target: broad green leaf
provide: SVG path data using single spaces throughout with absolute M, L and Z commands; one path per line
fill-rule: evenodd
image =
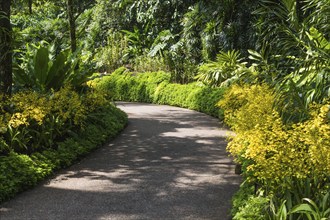
M 37 51 L 34 61 L 34 66 L 35 76 L 40 85 L 44 85 L 46 81 L 48 72 L 49 54 L 49 52 L 47 48 L 45 47 L 40 47 Z
M 329 207 L 326 207 L 327 205 L 330 194 L 330 193 L 328 193 L 323 197 L 322 202 L 322 209 L 325 210 L 327 210 L 325 209 Z M 330 213 L 330 208 L 326 211 L 329 211 Z
M 159 54 L 159 52 L 161 53 L 167 45 L 167 43 L 162 43 L 155 45 L 151 50 L 148 55 L 152 57 L 156 56 L 158 52 Z
M 61 78 L 60 74 L 64 74 L 62 71 L 64 67 L 65 69 L 65 63 L 67 59 L 67 57 L 65 53 L 63 52 L 61 52 L 56 58 L 51 67 L 50 68 L 47 78 L 46 83 L 48 88 L 53 88 L 51 84 L 54 80 Z
M 60 87 L 64 85 L 64 83 L 66 80 L 69 74 L 71 67 L 71 62 L 67 62 L 62 68 L 57 70 L 56 77 L 51 78 L 51 79 L 48 84 L 48 89 L 52 88 L 56 89 L 55 90 L 60 88 Z
M 303 213 L 307 212 L 308 213 L 312 213 L 314 211 L 310 205 L 308 204 L 301 204 L 299 205 L 298 205 L 292 208 L 293 209 L 289 212 L 292 213 Z

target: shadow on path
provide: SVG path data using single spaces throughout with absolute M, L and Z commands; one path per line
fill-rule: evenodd
M 225 150 L 226 145 L 225 138 L 226 131 L 220 130 L 218 120 L 201 113 L 174 107 L 135 103 L 126 103 L 122 102 L 117 105 L 129 114 L 129 123 L 124 132 L 113 141 L 93 153 L 79 163 L 62 172 L 47 183 L 21 194 L 14 199 L 2 205 L 0 216 L 0 220 L 25 219 L 64 219 L 162 219 L 214 219 L 225 220 L 229 219 L 230 201 L 233 194 L 238 188 L 241 179 L 233 173 L 234 167 Z

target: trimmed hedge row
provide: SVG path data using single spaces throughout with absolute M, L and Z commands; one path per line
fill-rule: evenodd
M 36 185 L 40 181 L 44 179 L 58 169 L 68 167 L 80 158 L 99 146 L 103 144 L 107 140 L 114 137 L 123 129 L 127 122 L 127 115 L 123 112 L 112 105 L 110 105 L 98 113 L 98 120 L 93 123 L 91 122 L 82 130 L 77 134 L 58 144 L 58 148 L 45 150 L 41 152 L 37 152 L 30 155 L 19 154 L 14 152 L 9 153 L 9 155 L 0 157 L 0 203 L 12 197 L 19 192 Z
M 163 72 L 133 73 L 122 67 L 118 69 L 110 75 L 95 79 L 89 83 L 91 86 L 104 92 L 109 94 L 114 100 L 121 101 L 143 102 L 150 103 L 171 105 L 190 109 L 205 113 L 223 120 L 223 110 L 216 105 L 223 95 L 225 90 L 224 88 L 211 88 L 199 83 L 193 83 L 184 85 L 178 84 L 170 83 L 170 74 Z

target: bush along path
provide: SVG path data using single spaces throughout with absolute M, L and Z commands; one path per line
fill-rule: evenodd
M 57 170 L 70 166 L 97 147 L 102 146 L 107 140 L 116 136 L 125 126 L 127 122 L 127 115 L 104 98 L 102 94 L 90 91 L 80 95 L 69 87 L 65 87 L 59 91 L 54 92 L 51 94 L 42 94 L 32 91 L 27 91 L 13 95 L 10 99 L 0 103 L 0 111 L 6 117 L 0 117 L 0 203 L 10 199 L 18 193 L 34 186 L 51 175 Z M 8 106 L 11 107 L 8 111 Z
M 226 90 L 226 88 L 212 88 L 204 85 L 204 84 L 197 82 L 186 84 L 178 84 L 170 82 L 171 74 L 162 71 L 156 72 L 136 73 L 130 72 L 124 67 L 119 68 L 109 75 L 97 78 L 89 82 L 89 85 L 95 89 L 107 94 L 115 100 L 125 101 L 140 102 L 168 105 L 181 107 L 205 113 L 223 120 L 223 110 L 216 105 L 222 97 Z
M 225 137 L 227 131 L 219 129 L 218 119 L 193 111 L 174 107 L 122 102 L 117 105 L 129 115 L 129 122 L 127 128 L 115 139 L 93 153 L 79 163 L 62 172 L 50 181 L 20 195 L 14 199 L 2 205 L 0 214 L 1 220 L 14 219 L 157 219 L 229 219 L 230 201 L 233 194 L 239 187 L 240 177 L 234 174 L 234 167 L 225 150 L 226 144 Z

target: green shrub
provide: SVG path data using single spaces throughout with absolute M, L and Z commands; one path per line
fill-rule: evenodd
M 125 113 L 111 105 L 98 112 L 98 117 L 100 117 L 96 123 L 94 120 L 88 120 L 85 128 L 78 131 L 74 137 L 67 138 L 66 140 L 57 143 L 57 149 L 49 149 L 29 155 L 18 154 L 12 151 L 6 156 L 0 156 L 0 203 L 12 197 L 17 193 L 35 185 L 41 180 L 53 173 L 55 170 L 69 166 L 77 160 L 105 142 L 110 137 L 114 137 L 119 131 L 123 129 L 127 121 L 127 117 Z
M 68 85 L 58 91 L 53 91 L 47 94 L 42 94 L 32 91 L 25 91 L 14 94 L 11 98 L 0 104 L 0 154 L 5 154 L 12 151 L 29 154 L 49 148 L 57 148 L 56 142 L 60 141 L 80 130 L 84 128 L 88 120 L 96 114 L 102 113 L 104 109 L 111 108 L 109 101 L 99 92 L 93 91 L 89 91 L 83 94 L 79 94 Z
M 240 188 L 234 195 L 232 199 L 232 207 L 231 212 L 232 216 L 234 216 L 239 212 L 240 208 L 245 206 L 250 197 L 254 196 L 255 194 L 255 187 L 251 184 L 250 184 L 246 181 L 244 181 L 240 186 Z
M 251 196 L 247 201 L 244 205 L 245 206 L 240 207 L 238 212 L 237 212 L 233 218 L 233 220 L 266 220 L 267 208 L 269 205 L 269 199 L 259 196 Z
M 98 51 L 95 57 L 97 67 L 101 71 L 111 72 L 118 68 L 126 63 L 128 54 L 128 40 L 124 35 L 119 32 L 114 32 L 110 33 L 111 31 L 110 29 L 107 40 L 107 45 L 98 49 Z
M 75 161 L 95 148 L 103 143 L 109 138 L 113 137 L 123 128 L 127 121 L 127 115 L 118 109 L 105 98 L 100 92 L 89 90 L 80 94 L 74 91 L 69 85 L 57 91 L 53 91 L 49 93 L 40 93 L 32 91 L 20 92 L 0 103 L 0 202 L 4 201 L 19 192 L 34 185 L 39 181 L 50 175 L 53 171 L 70 165 Z
M 179 84 L 170 83 L 170 74 L 163 72 L 131 73 L 120 68 L 110 75 L 102 78 L 96 79 L 88 83 L 94 88 L 110 94 L 114 100 L 129 101 L 165 104 L 187 108 L 205 113 L 221 119 L 223 118 L 223 113 L 221 109 L 215 105 L 221 98 L 225 90 L 221 88 L 211 88 L 199 83 L 192 83 L 183 85 Z

